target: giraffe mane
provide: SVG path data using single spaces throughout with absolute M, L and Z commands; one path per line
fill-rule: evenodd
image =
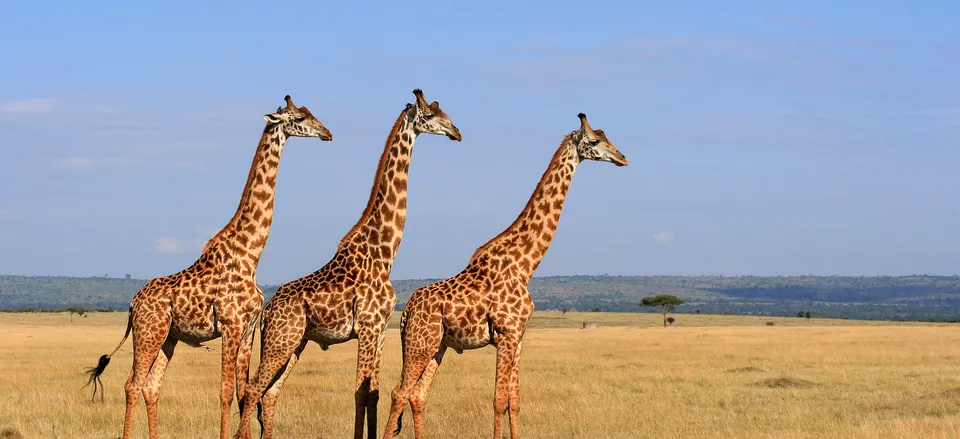
M 398 117 L 389 134 L 386 140 L 383 152 L 380 157 L 374 180 L 368 202 L 360 218 L 357 222 L 344 237 L 341 241 L 341 243 L 345 241 L 358 230 L 369 218 L 372 213 L 379 187 L 382 184 L 384 168 L 386 164 L 390 149 L 402 123 L 406 118 L 411 107 L 408 103 L 407 105 Z
M 566 145 L 572 140 L 573 133 L 566 135 L 558 148 L 552 157 L 550 163 L 542 175 L 537 185 L 532 192 L 530 197 L 521 212 L 511 224 L 500 233 L 476 249 L 470 259 L 471 262 L 480 254 L 491 245 L 507 234 L 520 222 L 523 217 L 524 213 L 528 211 L 534 202 L 535 195 L 539 189 L 545 185 L 546 181 L 552 170 L 552 165 L 565 150 Z

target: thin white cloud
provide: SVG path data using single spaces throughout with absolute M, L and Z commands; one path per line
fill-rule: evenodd
M 667 230 L 661 230 L 652 235 L 652 238 L 656 241 L 665 244 L 669 244 L 673 242 L 675 237 L 674 232 Z
M 21 114 L 33 114 L 50 112 L 55 107 L 55 100 L 47 98 L 32 98 L 28 99 L 5 101 L 0 101 L 0 112 L 4 113 Z
M 178 253 L 184 251 L 184 247 L 182 243 L 176 239 L 172 238 L 163 237 L 155 239 L 154 247 L 157 252 L 164 253 Z

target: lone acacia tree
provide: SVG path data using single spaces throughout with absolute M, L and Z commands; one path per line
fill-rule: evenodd
M 651 307 L 659 309 L 663 315 L 663 323 L 664 327 L 667 327 L 667 314 L 674 311 L 678 306 L 684 303 L 684 300 L 672 295 L 659 295 L 655 296 L 651 296 L 642 298 L 640 306 Z
M 65 309 L 69 313 L 71 322 L 72 322 L 72 318 L 73 314 L 77 314 L 81 316 L 82 317 L 86 317 L 87 310 L 85 308 L 81 307 L 70 307 Z

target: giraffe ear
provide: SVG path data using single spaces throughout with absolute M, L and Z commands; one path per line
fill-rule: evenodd
M 278 113 L 272 113 L 270 114 L 266 114 L 264 115 L 264 119 L 269 123 L 274 124 L 278 124 L 282 122 L 283 122 L 282 116 Z

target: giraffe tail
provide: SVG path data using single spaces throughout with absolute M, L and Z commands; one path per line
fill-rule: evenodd
M 394 437 L 399 435 L 401 431 L 402 427 L 402 420 L 404 412 L 402 410 L 398 416 L 397 422 L 397 426 L 393 433 Z
M 263 412 L 263 408 L 262 404 L 259 400 L 256 404 L 257 412 L 257 419 L 260 426 L 260 439 L 262 439 L 264 435 L 264 431 Z
M 94 384 L 94 398 L 97 391 L 97 384 L 100 376 L 105 370 L 110 361 L 111 357 L 120 349 L 130 335 L 132 328 L 132 307 L 128 309 L 128 321 L 124 336 L 115 349 L 109 354 L 105 354 L 100 357 L 96 366 L 88 368 L 84 372 L 88 377 L 88 382 L 83 386 L 85 387 L 91 384 Z M 102 384 L 101 382 L 101 394 L 103 393 Z

